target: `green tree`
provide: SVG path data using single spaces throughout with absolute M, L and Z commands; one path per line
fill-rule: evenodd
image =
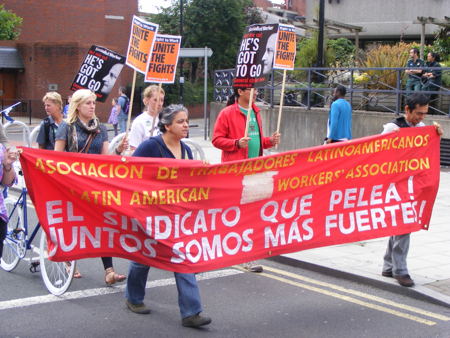
M 20 34 L 20 27 L 22 24 L 23 19 L 12 12 L 4 9 L 4 5 L 0 3 L 0 40 L 13 40 L 17 39 Z
M 202 47 L 207 46 L 213 49 L 213 55 L 210 60 L 211 69 L 221 69 L 234 67 L 237 51 L 246 25 L 263 22 L 261 16 L 254 6 L 252 0 L 186 0 L 184 7 L 184 20 L 183 39 L 182 43 L 183 47 Z M 174 1 L 171 6 L 165 9 L 160 13 L 155 15 L 150 18 L 153 22 L 158 23 L 160 27 L 159 31 L 164 34 L 179 34 L 179 1 Z M 198 60 L 190 60 L 193 67 L 191 77 L 195 78 L 195 71 Z

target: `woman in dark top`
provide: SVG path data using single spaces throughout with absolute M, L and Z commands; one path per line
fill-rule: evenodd
M 108 154 L 108 137 L 106 127 L 100 123 L 95 114 L 95 104 L 96 96 L 92 91 L 85 89 L 79 89 L 73 95 L 69 106 L 68 113 L 67 122 L 63 122 L 58 129 L 56 136 L 55 149 L 57 151 L 80 152 L 92 154 Z M 113 268 L 112 257 L 101 257 L 105 271 L 105 283 L 109 285 L 126 280 L 126 275 L 115 273 Z M 81 275 L 77 269 L 73 277 L 80 279 Z
M 141 157 L 151 157 L 184 159 L 192 159 L 192 153 L 189 147 L 184 144 L 181 139 L 187 136 L 189 127 L 187 109 L 180 105 L 171 105 L 164 109 L 159 115 L 159 121 L 158 126 L 163 134 L 158 136 L 150 138 L 139 145 L 132 156 Z M 174 273 L 178 291 L 178 300 L 182 321 L 182 325 L 188 327 L 199 327 L 211 323 L 211 318 L 199 315 L 202 310 L 199 290 L 194 273 L 178 273 Z M 150 311 L 143 302 L 145 295 L 145 287 L 150 267 L 136 262 L 130 262 L 129 273 L 126 290 L 126 304 L 131 311 L 141 314 L 148 314 Z

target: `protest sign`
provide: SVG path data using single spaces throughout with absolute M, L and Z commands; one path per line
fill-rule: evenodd
M 150 55 L 153 48 L 154 41 L 159 27 L 159 25 L 145 21 L 136 16 L 133 16 L 129 42 L 126 59 L 126 64 L 135 70 L 144 74 L 146 74 L 147 65 L 150 59 Z
M 105 101 L 112 89 L 123 67 L 125 61 L 125 57 L 104 47 L 93 45 L 89 50 L 71 86 L 71 90 L 75 91 L 79 89 L 89 89 L 95 93 L 99 102 L 105 102 Z
M 181 42 L 181 36 L 159 35 L 159 33 L 156 37 L 150 61 L 146 73 L 145 82 L 162 83 L 174 83 Z
M 238 52 L 236 64 L 236 72 L 234 82 L 234 87 L 243 87 L 247 88 L 256 87 L 254 88 L 262 87 L 267 83 L 273 68 L 278 29 L 278 24 L 258 24 L 247 26 L 247 27 L 240 45 Z
M 318 247 L 402 234 L 428 228 L 438 188 L 440 171 L 439 156 L 440 139 L 434 127 L 403 128 L 396 132 L 306 149 L 297 150 L 259 158 L 208 165 L 199 161 L 83 154 L 24 148 L 20 158 L 27 186 L 41 224 L 49 239 L 49 257 L 53 260 L 61 261 L 100 256 L 117 256 L 159 268 L 181 272 L 201 272 L 276 255 Z
M 278 37 L 276 48 L 276 52 L 274 64 L 274 69 L 283 69 L 292 70 L 294 69 L 294 65 L 296 53 L 296 35 L 294 26 L 286 25 L 279 24 Z

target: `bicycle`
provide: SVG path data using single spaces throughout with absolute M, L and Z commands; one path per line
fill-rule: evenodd
M 16 201 L 10 197 L 5 198 L 5 204 L 9 216 L 9 220 L 7 224 L 7 234 L 4 243 L 3 254 L 1 260 L 1 266 L 4 270 L 9 272 L 15 269 L 18 264 L 27 254 L 28 250 L 34 251 L 35 247 L 32 244 L 38 233 L 41 227 L 39 221 L 34 229 L 29 236 L 29 230 L 27 208 L 27 188 L 23 187 L 17 200 Z M 66 262 L 54 262 L 49 259 L 46 234 L 42 231 L 39 247 L 39 263 L 31 261 L 30 272 L 36 272 L 38 266 L 40 267 L 41 275 L 45 285 L 49 292 L 55 295 L 61 295 L 70 287 L 76 267 L 76 261 Z
M 32 244 L 38 233 L 41 227 L 39 221 L 33 231 L 29 235 L 27 200 L 28 192 L 23 180 L 23 174 L 21 170 L 20 163 L 16 162 L 14 166 L 22 187 L 19 197 L 15 200 L 9 196 L 5 198 L 5 204 L 9 218 L 7 225 L 7 234 L 4 243 L 3 252 L 0 265 L 4 270 L 9 272 L 14 270 L 17 266 L 20 260 L 24 259 L 28 251 L 33 251 L 36 247 Z M 54 262 L 49 260 L 46 234 L 42 230 L 39 246 L 39 262 L 31 260 L 30 272 L 37 272 L 37 267 L 39 266 L 44 283 L 49 292 L 55 295 L 61 295 L 70 287 L 76 267 L 76 261 L 66 262 Z M 7 124 L 5 124 L 5 130 L 11 125 L 18 124 L 22 127 L 22 123 L 18 123 L 10 118 Z M 27 138 L 29 138 L 29 131 L 24 133 Z M 25 131 L 29 128 L 25 126 Z M 0 113 L 4 114 L 4 110 Z M 5 189 L 6 193 L 9 190 Z

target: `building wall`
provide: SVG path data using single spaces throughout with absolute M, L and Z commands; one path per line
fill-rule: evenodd
M 418 16 L 431 17 L 438 19 L 444 19 L 444 15 L 448 16 L 450 11 L 450 0 L 375 0 L 325 0 L 325 18 L 337 21 L 344 23 L 364 27 L 363 32 L 359 33 L 361 38 L 393 38 L 398 39 L 403 38 L 416 39 L 420 38 L 421 29 L 421 25 L 412 23 Z M 307 16 L 309 20 L 317 16 L 319 0 L 307 0 Z M 426 25 L 426 33 L 429 37 L 440 27 L 436 25 Z M 340 34 L 330 33 L 332 37 Z M 352 36 L 347 33 L 342 34 Z
M 57 84 L 59 93 L 65 98 L 72 93 L 69 88 L 76 74 L 87 51 L 93 44 L 105 47 L 125 55 L 128 45 L 132 16 L 138 13 L 138 0 L 133 0 L 4 0 L 5 9 L 11 10 L 23 19 L 22 29 L 18 40 L 12 43 L 20 50 L 25 66 L 24 73 L 18 73 L 16 81 L 18 99 L 34 100 L 32 112 L 43 112 L 40 100 L 49 89 L 49 84 Z M 111 98 L 117 95 L 115 88 L 106 103 L 97 103 L 97 112 L 103 122 L 107 119 L 111 106 Z M 116 83 L 116 89 L 121 85 L 130 85 L 132 80 L 132 70 L 128 67 L 124 67 L 122 72 Z M 1 46 L 12 42 L 0 41 Z

